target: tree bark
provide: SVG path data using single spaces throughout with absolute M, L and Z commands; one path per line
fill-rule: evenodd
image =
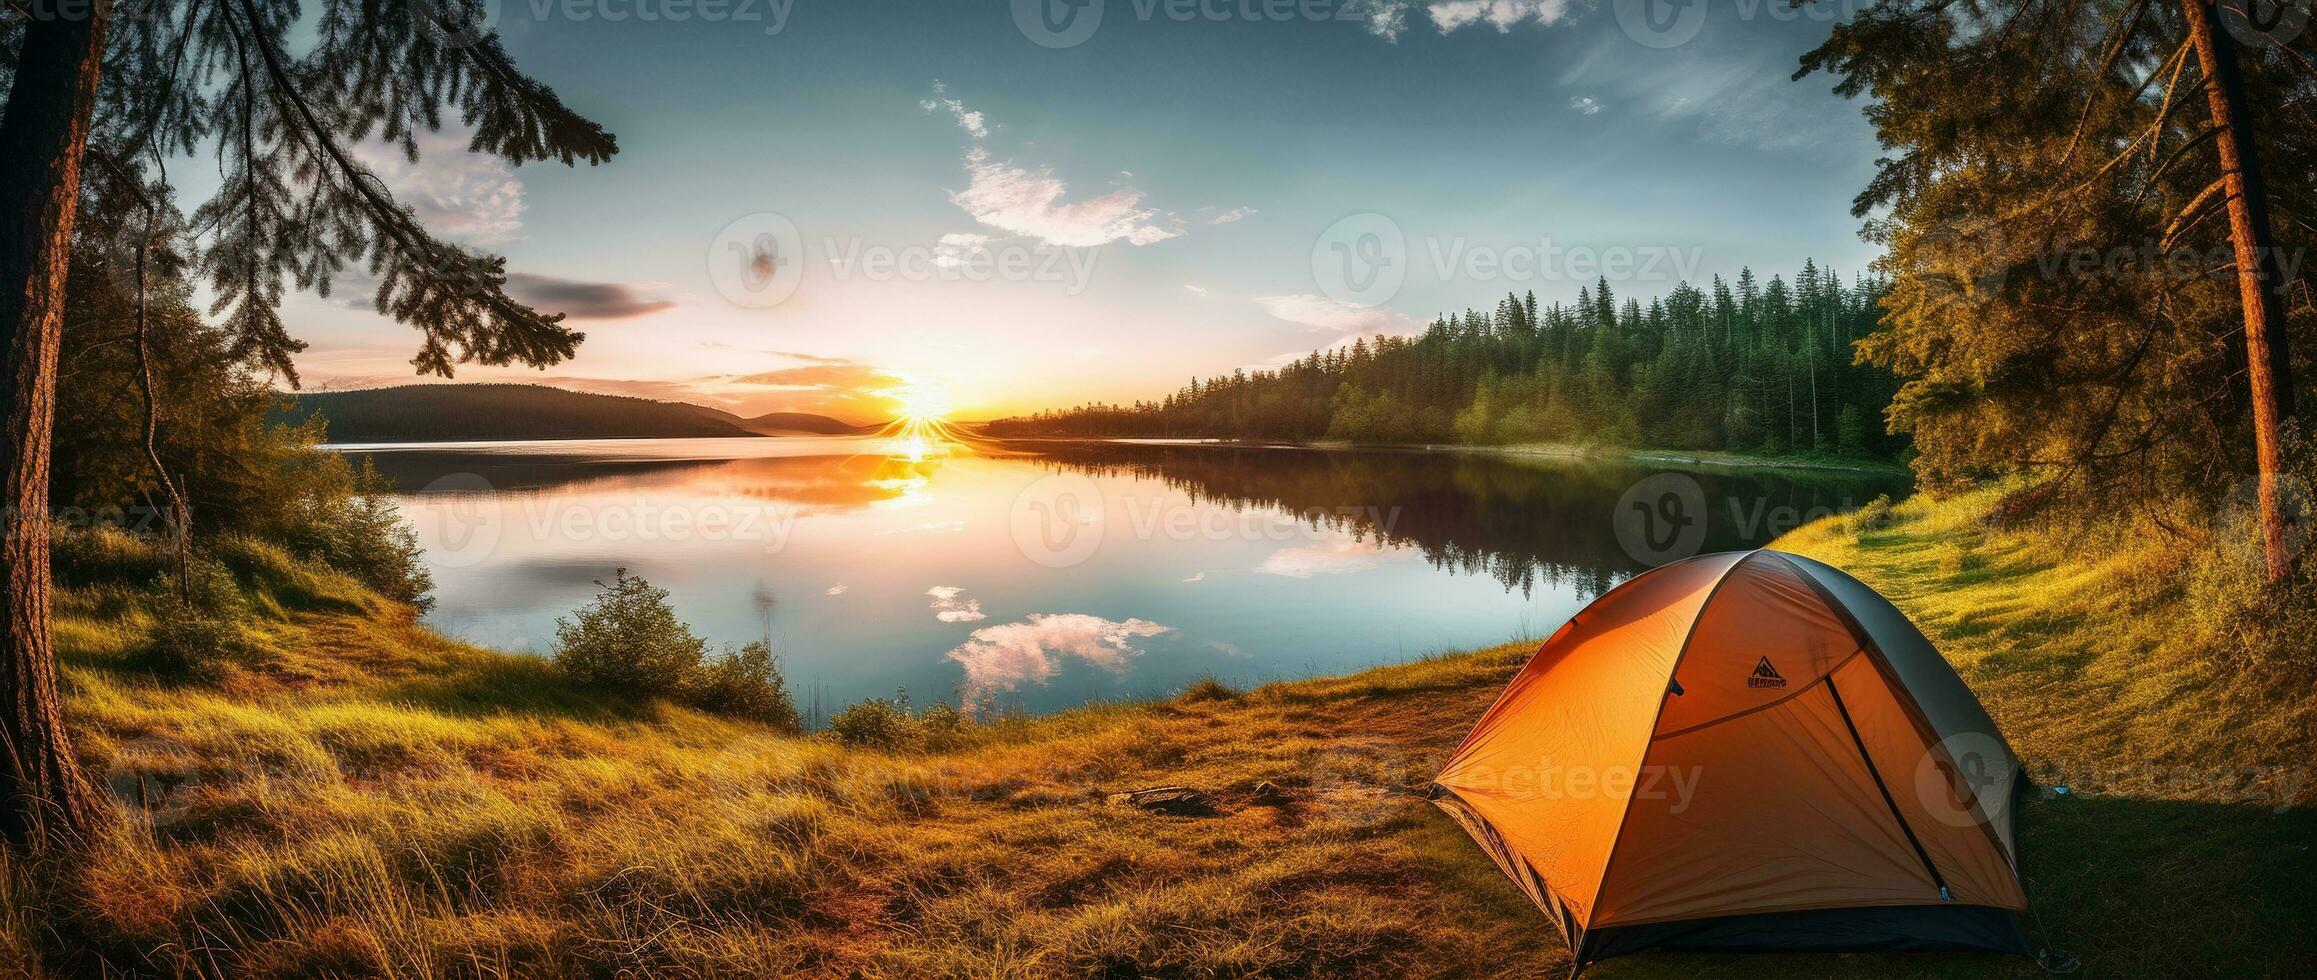
M 100 1 L 77 11 L 50 10 L 29 20 L 0 131 L 0 339 L 7 357 L 0 375 L 0 457 L 4 457 L 5 540 L 0 545 L 0 696 L 0 836 L 20 848 L 72 843 L 98 826 L 108 812 L 77 766 L 64 722 L 50 627 L 49 475 L 62 304 L 83 161 L 110 6 Z
M 2239 71 L 2230 38 L 2214 29 L 2215 11 L 2203 0 L 2184 0 L 2185 22 L 2200 63 L 2226 198 L 2243 318 L 2258 476 L 2257 507 L 2266 573 L 2271 583 L 2283 579 L 2292 568 L 2279 482 L 2283 470 L 2282 423 L 2294 413 L 2289 351 L 2281 322 L 2281 291 L 2286 285 L 2271 230 L 2266 196 Z

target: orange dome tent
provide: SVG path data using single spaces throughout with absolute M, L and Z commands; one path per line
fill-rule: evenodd
M 1927 639 L 1890 603 L 1844 572 L 1801 556 L 1763 550 L 1696 557 L 1644 573 L 1603 594 L 1547 640 L 1479 721 L 1435 780 L 1433 797 L 1564 932 L 1577 970 L 1601 959 L 1651 947 L 1736 950 L 1976 949 L 2029 954 L 2013 913 L 2024 910 L 2010 804 L 2021 779 L 2019 763 L 1980 704 Z

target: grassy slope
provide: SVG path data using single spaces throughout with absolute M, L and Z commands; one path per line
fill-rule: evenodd
M 1115 971 L 1563 975 L 1559 941 L 1460 831 L 1413 794 L 1528 651 L 1513 646 L 1209 699 L 1098 708 L 982 728 L 954 752 L 898 756 L 773 737 L 673 708 L 630 706 L 569 691 L 535 661 L 449 644 L 374 606 L 344 583 L 258 562 L 250 582 L 300 608 L 268 628 L 279 666 L 212 688 L 161 688 L 111 667 L 139 640 L 138 615 L 96 596 L 71 597 L 61 628 L 84 755 L 129 800 L 142 770 L 163 825 L 117 835 L 82 878 L 96 935 L 117 965 L 217 972 L 598 972 L 619 963 L 669 969 L 1001 975 Z M 2308 766 L 2310 699 L 2277 703 L 2202 683 L 2193 652 L 2163 638 L 2175 614 L 2165 572 L 2120 561 L 2078 568 L 2038 560 L 2022 540 L 1976 533 L 1970 501 L 1944 508 L 1912 502 L 1863 537 L 1822 521 L 1784 544 L 1851 569 L 1913 612 L 1972 681 L 2038 776 L 2103 791 L 2033 801 L 2023 821 L 2032 892 L 2053 942 L 2084 957 L 2089 975 L 2281 975 L 2306 971 L 2313 956 L 2312 809 L 2215 800 L 2243 793 L 2182 776 Z M 1601 964 L 1597 977 L 1706 976 L 1742 969 L 1825 976 L 2030 976 L 2027 964 L 1986 956 L 1813 956 L 1747 960 L 1655 954 Z M 1163 817 L 1103 803 L 1107 793 L 1173 782 L 1211 790 L 1225 812 L 1212 818 Z M 25 899 L 0 904 L 0 956 L 20 955 L 34 922 Z M 1284 786 L 1293 803 L 1262 805 L 1256 783 Z M 157 776 L 197 777 L 167 792 Z

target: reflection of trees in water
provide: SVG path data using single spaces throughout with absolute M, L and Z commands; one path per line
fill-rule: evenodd
M 1648 567 L 1621 547 L 1612 520 L 1613 509 L 1630 486 L 1657 471 L 1624 462 L 1486 455 L 1376 451 L 1314 451 L 1202 445 L 1038 444 L 1042 464 L 1052 469 L 1157 480 L 1200 503 L 1237 509 L 1268 508 L 1296 515 L 1311 526 L 1416 549 L 1434 566 L 1462 574 L 1485 574 L 1527 597 L 1539 584 L 1589 597 Z M 1880 475 L 1693 471 L 1709 507 L 1704 552 L 1759 547 L 1791 526 L 1780 517 L 1855 508 L 1879 493 L 1904 494 L 1905 479 Z

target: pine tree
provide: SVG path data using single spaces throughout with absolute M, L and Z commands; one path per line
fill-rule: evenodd
M 161 161 L 181 155 L 213 155 L 224 180 L 193 218 L 218 230 L 198 257 L 231 334 L 231 356 L 297 383 L 291 357 L 304 346 L 288 334 L 276 311 L 288 286 L 326 291 L 348 261 L 378 279 L 377 306 L 422 334 L 414 366 L 447 377 L 458 363 L 549 365 L 571 356 L 582 335 L 506 295 L 504 260 L 434 238 L 361 164 L 350 147 L 377 136 L 416 160 L 418 133 L 438 129 L 449 114 L 473 130 L 471 148 L 516 163 L 537 160 L 600 163 L 617 151 L 612 135 L 563 106 L 550 90 L 517 70 L 485 23 L 486 0 L 384 3 L 326 0 L 317 9 L 291 0 L 146 0 L 61 6 L 24 24 L 0 134 L 0 328 L 6 335 L 0 442 L 6 450 L 7 542 L 0 610 L 0 689 L 12 706 L 0 723 L 9 762 L 0 774 L 0 834 L 18 846 L 79 839 L 105 814 L 74 762 L 58 704 L 49 626 L 48 471 L 64 272 L 81 202 L 115 199 L 88 192 L 86 174 L 102 170 L 110 185 L 139 191 L 119 198 L 168 198 Z M 290 36 L 311 40 L 293 54 Z

